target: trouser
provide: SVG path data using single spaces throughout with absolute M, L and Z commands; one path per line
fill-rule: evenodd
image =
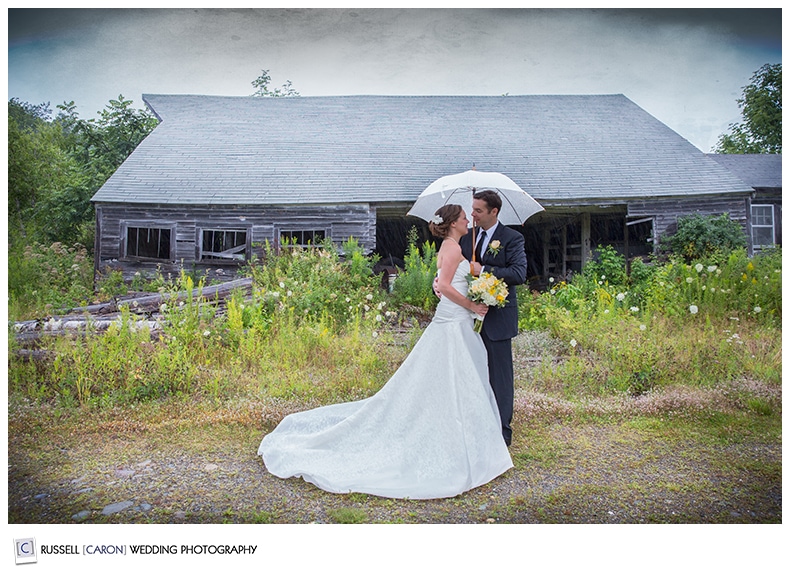
M 490 340 L 483 330 L 482 337 L 488 356 L 489 380 L 496 399 L 502 425 L 502 431 L 506 444 L 510 445 L 512 437 L 512 430 L 511 426 L 513 413 L 514 391 L 514 375 L 512 355 L 512 339 L 497 341 Z

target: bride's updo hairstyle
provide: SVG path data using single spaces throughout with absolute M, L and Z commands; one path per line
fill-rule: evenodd
M 451 204 L 446 204 L 438 209 L 429 224 L 429 229 L 432 235 L 443 240 L 448 235 L 451 224 L 460 218 L 462 210 L 461 205 Z

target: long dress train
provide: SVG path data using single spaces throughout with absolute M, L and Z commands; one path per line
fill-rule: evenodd
M 497 405 L 488 381 L 486 352 L 480 336 L 473 331 L 471 313 L 444 297 L 440 301 L 433 319 L 407 358 L 387 383 L 374 396 L 358 401 L 331 405 L 289 415 L 262 440 L 258 452 L 269 472 L 281 478 L 300 477 L 326 491 L 338 493 L 358 492 L 393 498 L 425 499 L 451 497 L 488 482 L 514 466 L 502 436 Z M 461 261 L 451 284 L 465 295 L 469 262 Z

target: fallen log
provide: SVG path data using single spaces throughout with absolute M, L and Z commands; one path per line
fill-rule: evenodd
M 163 319 L 161 312 L 162 305 L 174 304 L 191 298 L 208 303 L 215 302 L 221 306 L 226 298 L 240 290 L 247 296 L 252 292 L 252 278 L 243 278 L 216 285 L 174 293 L 159 293 L 116 300 L 105 303 L 91 305 L 64 310 L 62 314 L 49 317 L 45 319 L 21 321 L 14 323 L 13 330 L 17 341 L 24 345 L 29 345 L 46 336 L 75 335 L 83 335 L 89 332 L 99 334 L 104 332 L 112 325 L 120 326 L 123 320 L 121 310 L 126 306 L 134 315 L 130 325 L 132 329 L 139 330 L 148 329 L 154 338 L 162 331 Z
M 135 311 L 154 311 L 159 309 L 162 304 L 184 301 L 190 297 L 211 300 L 224 299 L 236 291 L 240 290 L 247 294 L 251 292 L 253 278 L 242 278 L 225 283 L 194 289 L 190 292 L 184 291 L 173 293 L 161 293 L 117 299 L 103 303 L 61 310 L 61 314 L 86 313 L 93 315 L 100 315 L 118 312 L 124 305 Z

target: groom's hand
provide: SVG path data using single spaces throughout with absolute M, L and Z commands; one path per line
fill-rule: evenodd
M 479 276 L 482 271 L 483 266 L 480 262 L 476 261 L 472 262 L 470 262 L 470 267 L 472 275 L 476 277 Z

